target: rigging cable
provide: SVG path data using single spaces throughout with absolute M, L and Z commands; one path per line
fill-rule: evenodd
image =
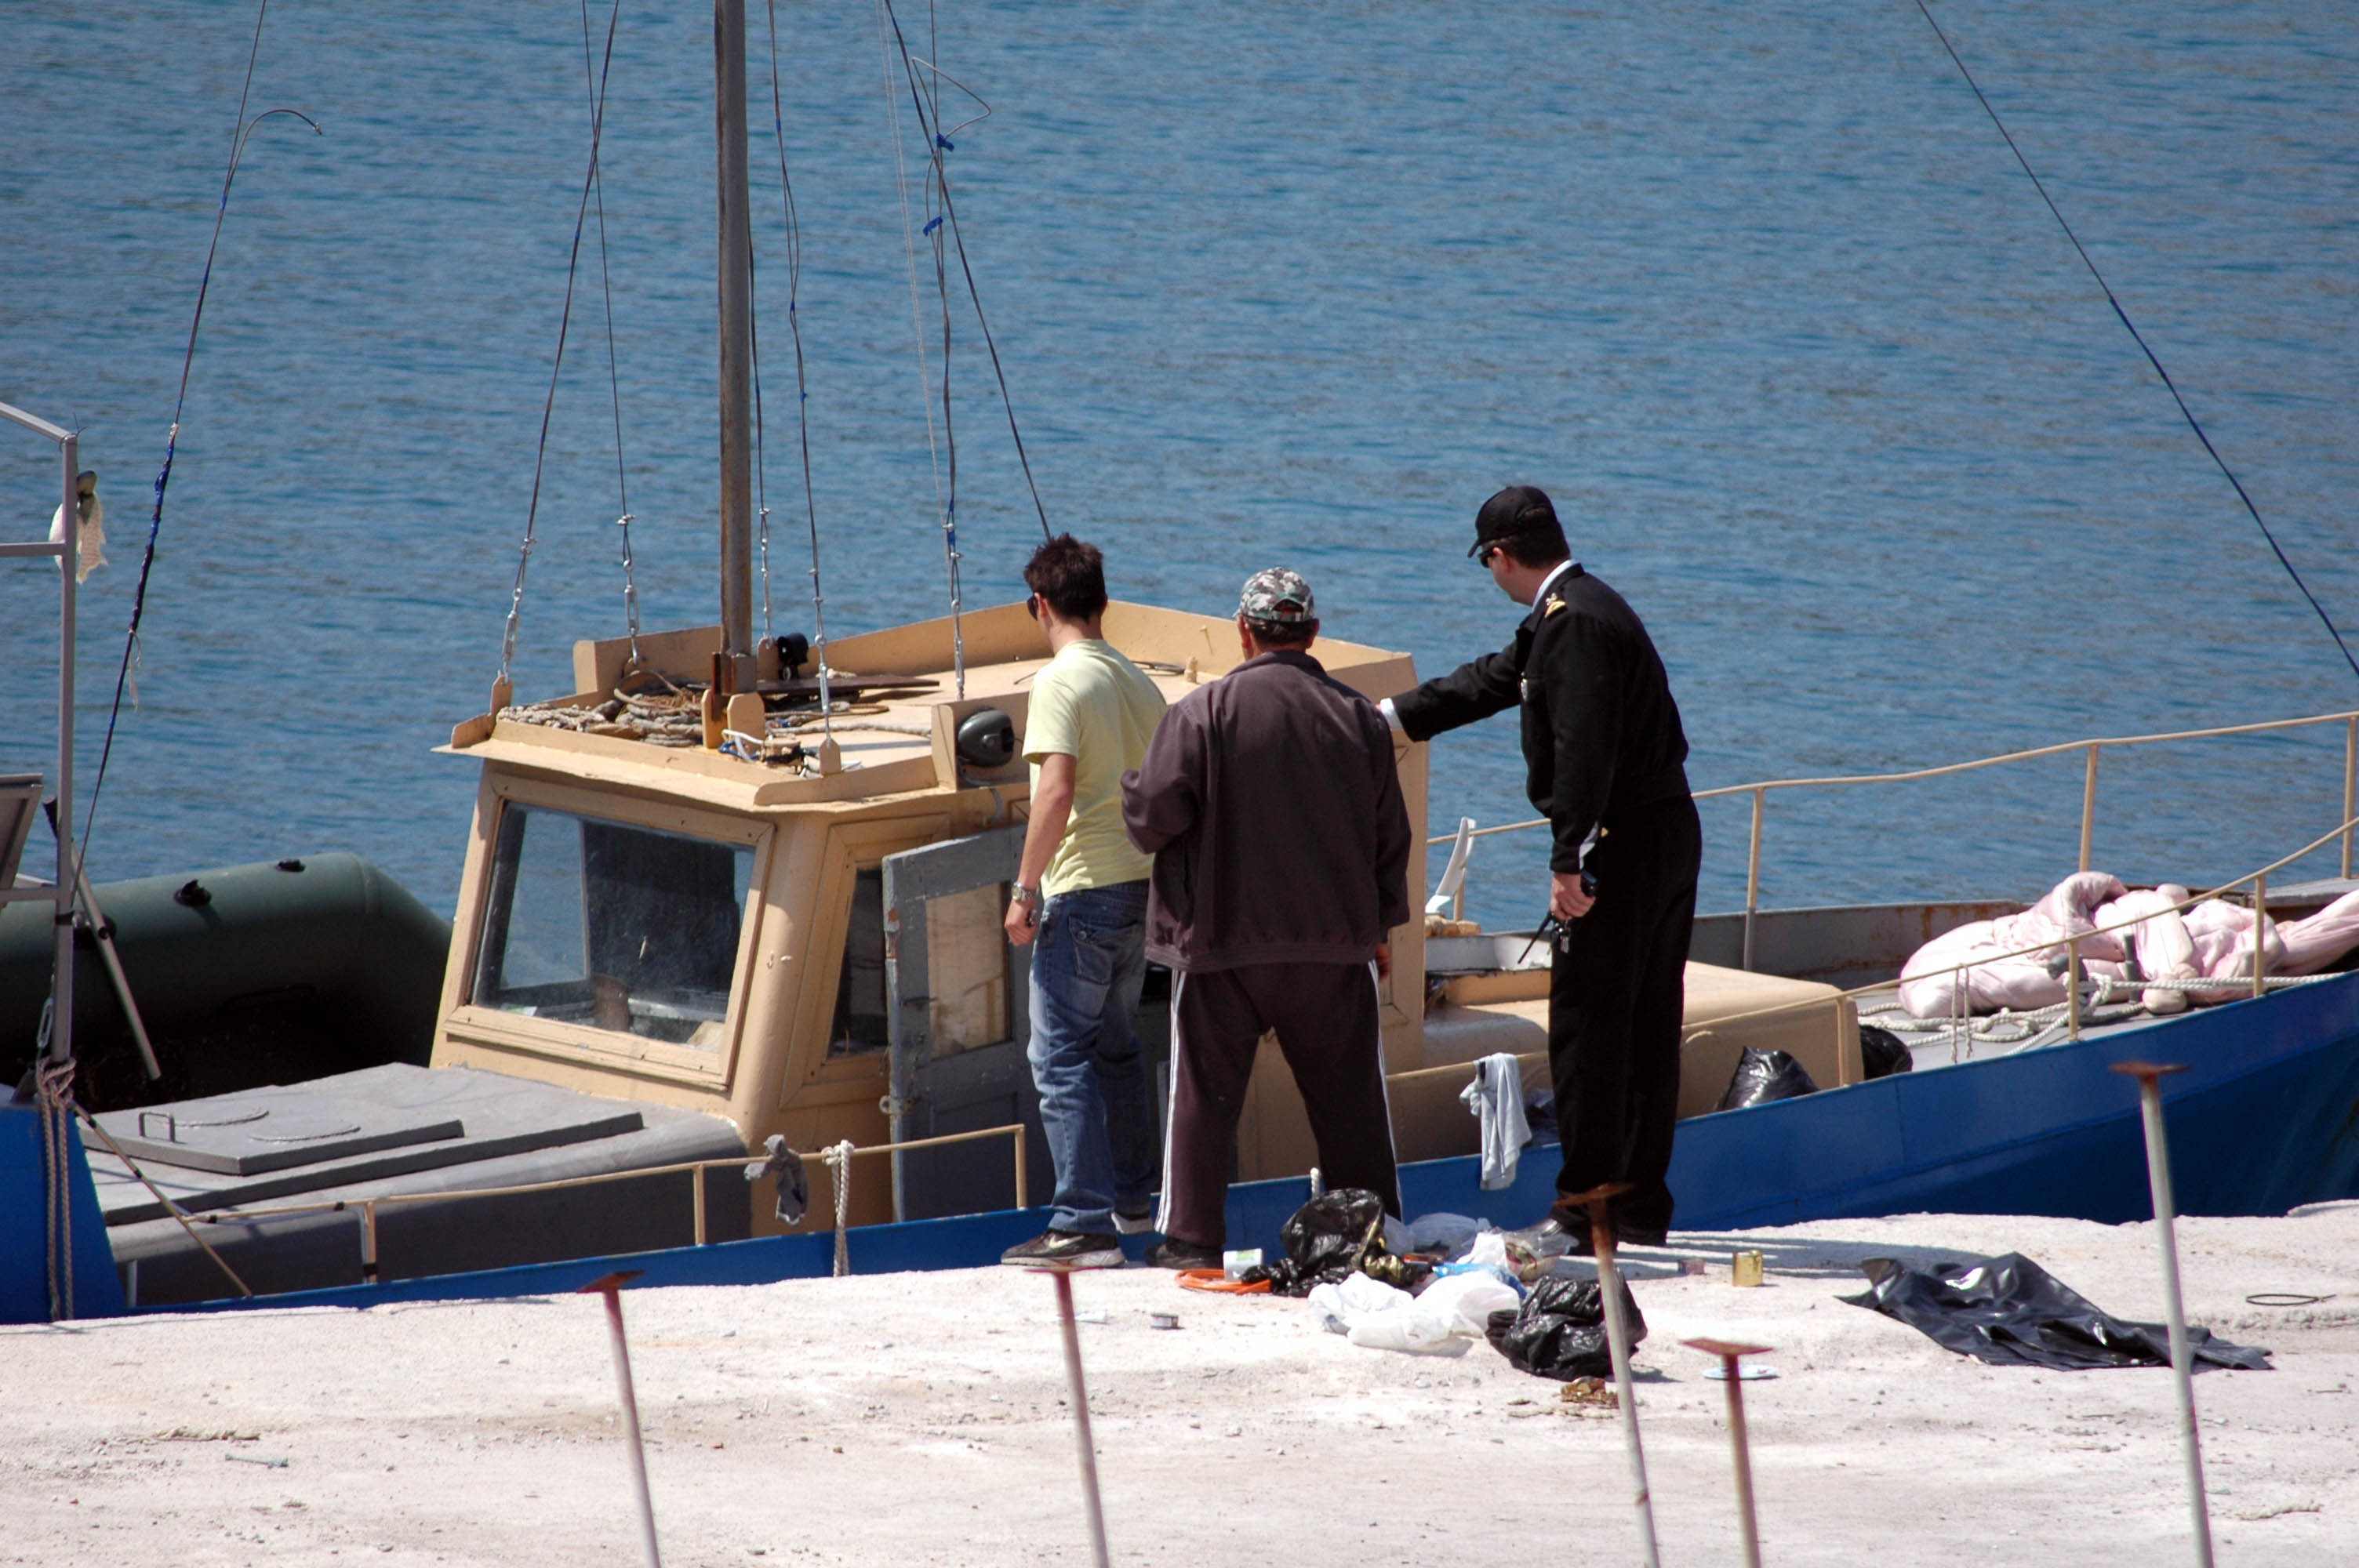
M 920 310 L 913 221 L 909 207 L 904 146 L 892 70 L 892 42 L 899 38 L 897 20 L 889 20 L 892 38 L 887 38 L 888 0 L 878 0 L 878 25 L 884 91 L 896 165 L 896 190 L 903 222 L 912 324 L 921 380 L 921 406 L 925 418 L 938 514 L 945 518 L 946 540 L 951 524 L 945 503 L 941 459 L 936 438 L 932 408 L 933 385 Z M 956 585 L 952 580 L 952 660 L 955 695 L 964 697 L 962 626 L 956 604 Z M 921 105 L 918 114 L 921 133 L 928 125 Z M 935 232 L 935 221 L 929 220 L 928 233 Z M 945 366 L 945 395 L 947 398 L 947 370 Z
M 799 297 L 801 254 L 799 216 L 792 194 L 783 136 L 782 93 L 777 51 L 776 0 L 767 0 L 768 35 L 774 119 L 774 142 L 777 154 L 787 239 L 789 300 L 788 316 L 796 364 L 801 463 L 805 483 L 810 562 L 810 571 L 814 615 L 815 654 L 823 738 L 832 741 L 832 671 L 828 665 L 819 536 L 810 447 L 807 369 L 799 326 Z M 766 623 L 769 613 L 766 553 L 765 583 Z
M 957 542 L 958 459 L 951 396 L 952 322 L 947 282 L 944 214 L 936 211 L 936 187 L 929 185 L 925 200 L 926 222 L 921 232 L 930 239 L 941 318 L 941 357 L 940 398 L 948 482 L 941 524 L 951 632 L 955 694 L 964 697 L 963 676 L 962 600 L 961 571 L 962 556 Z M 919 123 L 922 130 L 929 114 L 936 125 L 940 123 L 935 83 L 929 76 Z M 929 26 L 935 15 L 929 0 Z
M 2163 364 L 2135 325 L 2062 213 L 1924 1 L 1916 0 L 1918 6 L 2080 256 L 2099 285 L 2118 319 L 2148 360 L 2208 454 L 2234 489 L 2279 562 L 2332 636 L 2355 676 L 2359 674 L 2359 662 L 2279 544 L 2239 480 L 2225 463 Z
M 537 514 L 554 400 L 568 335 L 582 243 L 593 186 L 596 182 L 603 113 L 620 0 L 614 0 L 599 75 L 589 160 L 578 209 L 557 347 L 545 404 L 527 514 L 527 530 L 521 545 L 509 611 L 504 631 L 502 655 L 495 688 L 513 692 L 511 667 L 518 636 L 528 561 L 536 541 Z
M 635 519 L 628 505 L 626 476 L 605 226 L 603 203 L 603 171 L 593 165 L 592 178 L 595 199 L 614 431 L 620 514 L 616 521 L 621 533 L 621 564 L 625 577 L 624 592 L 630 654 L 625 674 L 636 671 L 643 664 L 639 643 L 640 620 L 629 528 Z M 594 133 L 603 104 L 603 93 L 592 74 L 592 37 L 587 0 L 581 2 L 586 89 L 591 94 Z
M 181 427 L 192 362 L 231 189 L 249 138 L 263 121 L 282 114 L 299 119 L 318 135 L 325 134 L 309 115 L 291 108 L 275 108 L 248 120 L 245 118 L 269 0 L 261 0 L 233 132 L 232 146 L 184 353 L 166 453 L 153 487 L 153 509 L 98 768 L 82 820 L 81 846 L 68 871 L 69 846 L 60 846 L 59 876 L 79 878 L 88 852 L 125 695 L 137 659 L 140 628 L 156 556 L 166 494 Z
M 961 262 L 962 269 L 999 386 L 1014 444 L 1046 539 L 1053 536 L 1021 436 L 999 352 L 984 310 L 951 193 L 942 156 L 951 146 L 947 135 L 940 130 L 938 121 L 929 122 L 918 85 L 916 70 L 891 0 L 878 0 L 883 16 L 889 22 L 900 51 L 913 102 L 917 103 L 921 129 L 928 132 L 929 151 L 947 223 Z M 897 136 L 897 159 L 900 154 Z

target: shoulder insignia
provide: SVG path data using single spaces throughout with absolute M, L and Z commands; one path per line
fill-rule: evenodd
M 1543 618 L 1555 614 L 1566 608 L 1566 602 L 1559 594 L 1551 593 L 1544 602 Z

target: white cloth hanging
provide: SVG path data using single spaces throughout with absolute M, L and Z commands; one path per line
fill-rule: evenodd
M 1514 1054 L 1498 1053 L 1481 1059 L 1476 1077 L 1462 1091 L 1461 1098 L 1480 1119 L 1482 1160 L 1480 1184 L 1484 1190 L 1500 1190 L 1514 1184 L 1522 1150 L 1532 1139 L 1523 1102 L 1520 1062 Z

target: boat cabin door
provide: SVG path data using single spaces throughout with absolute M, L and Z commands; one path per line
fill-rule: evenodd
M 887 856 L 883 862 L 891 1137 L 896 1142 L 1024 1123 L 1029 1197 L 1046 1201 L 1053 1176 L 1027 1057 L 1030 947 L 1008 943 L 1001 923 L 1018 868 L 1025 829 L 1019 825 Z M 910 1220 L 1016 1206 L 1011 1141 L 996 1137 L 892 1154 L 895 1219 Z

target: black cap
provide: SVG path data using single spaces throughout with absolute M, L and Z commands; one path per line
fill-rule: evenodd
M 1487 546 L 1509 539 L 1534 535 L 1561 537 L 1561 531 L 1549 496 L 1536 486 L 1516 485 L 1504 488 L 1484 503 L 1476 516 L 1474 542 L 1467 553 L 1471 558 Z

